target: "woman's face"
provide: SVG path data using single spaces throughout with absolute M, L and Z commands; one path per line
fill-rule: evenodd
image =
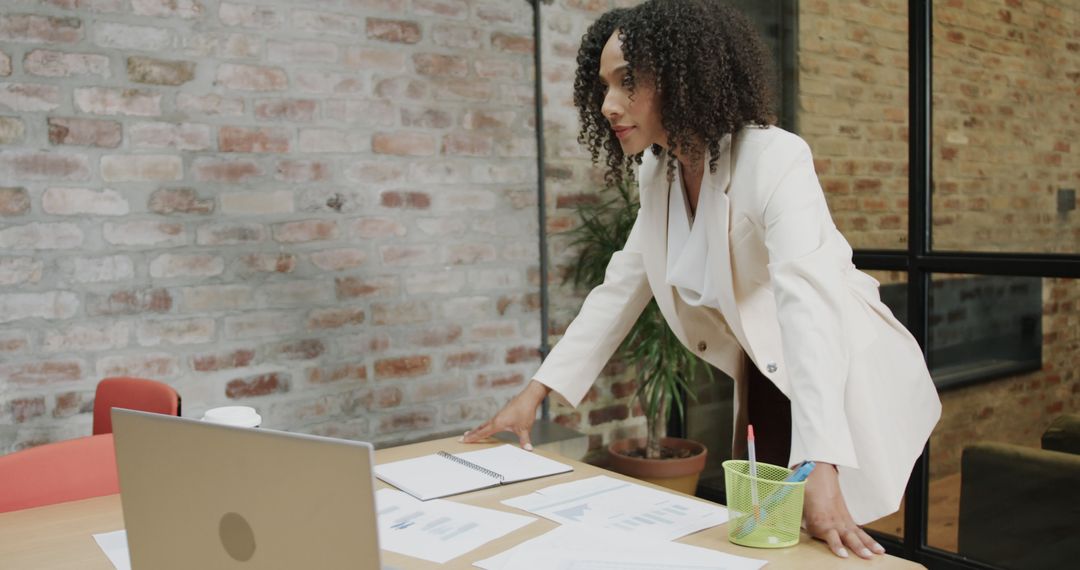
M 607 87 L 601 111 L 610 124 L 619 141 L 624 154 L 628 156 L 640 153 L 654 144 L 667 148 L 667 136 L 661 124 L 660 101 L 652 78 L 636 75 L 632 92 L 623 85 L 623 79 L 628 69 L 628 65 L 623 56 L 618 30 L 607 41 L 600 58 L 599 79 Z

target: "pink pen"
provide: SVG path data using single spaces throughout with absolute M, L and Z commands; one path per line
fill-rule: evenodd
M 754 511 L 754 516 L 755 520 L 760 520 L 760 509 L 757 486 L 757 475 L 756 456 L 754 432 L 752 425 L 748 425 L 748 441 L 749 471 L 751 498 Z

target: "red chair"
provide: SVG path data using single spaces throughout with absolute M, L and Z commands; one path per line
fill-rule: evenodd
M 179 394 L 170 386 L 159 381 L 126 377 L 105 378 L 97 384 L 93 414 L 93 435 L 112 433 L 111 409 L 115 407 L 179 416 L 181 412 L 181 400 Z
M 85 437 L 48 444 L 0 456 L 0 513 L 118 493 L 119 487 L 112 433 Z

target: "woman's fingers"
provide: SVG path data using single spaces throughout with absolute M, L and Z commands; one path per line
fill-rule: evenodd
M 841 540 L 839 533 L 835 528 L 828 529 L 821 538 L 826 542 L 833 553 L 842 558 L 847 558 L 849 555 Z
M 848 549 L 856 553 L 860 558 L 869 559 L 873 557 L 873 554 L 869 548 L 868 545 L 864 544 L 859 532 L 854 529 L 844 532 L 844 542 Z
M 530 428 L 519 428 L 515 430 L 517 434 L 520 444 L 523 449 L 527 451 L 532 451 L 533 449 L 530 438 Z
M 461 441 L 465 443 L 475 443 L 488 437 L 497 431 L 494 427 L 494 419 L 491 419 L 478 427 L 465 433 Z
M 885 554 L 885 549 L 879 544 L 867 533 L 861 528 L 857 528 L 857 531 L 864 545 L 872 552 L 876 554 Z

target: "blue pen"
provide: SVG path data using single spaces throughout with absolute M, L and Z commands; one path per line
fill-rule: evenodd
M 793 486 L 783 486 L 767 497 L 760 508 L 760 519 L 764 520 L 770 509 L 776 507 L 792 490 Z M 805 481 L 815 466 L 814 461 L 806 461 L 794 470 L 788 477 L 784 479 L 784 482 L 798 482 Z M 751 533 L 756 526 L 756 517 L 747 517 L 742 526 L 736 534 L 736 538 L 741 538 Z

